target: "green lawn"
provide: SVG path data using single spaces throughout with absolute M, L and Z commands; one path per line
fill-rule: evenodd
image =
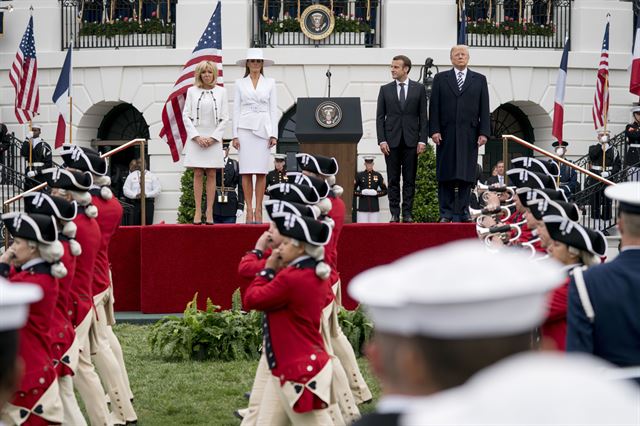
M 120 324 L 113 327 L 122 345 L 133 392 L 135 396 L 134 404 L 141 426 L 190 425 L 239 425 L 239 421 L 233 415 L 233 410 L 246 406 L 247 401 L 242 395 L 251 388 L 257 363 L 252 361 L 220 362 L 209 361 L 201 362 L 167 362 L 152 354 L 147 341 L 149 326 Z M 378 384 L 369 372 L 365 359 L 359 359 L 360 367 L 376 399 L 379 394 Z M 374 409 L 374 404 L 368 404 L 360 408 L 363 413 Z

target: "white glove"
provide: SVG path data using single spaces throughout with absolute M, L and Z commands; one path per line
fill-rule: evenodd
M 609 177 L 611 175 L 610 172 L 604 171 L 601 173 L 601 177 L 605 178 L 605 179 Z
M 361 191 L 361 194 L 365 196 L 377 196 L 377 191 L 373 189 L 365 189 Z
M 237 209 L 236 213 L 236 217 L 239 218 L 242 216 L 243 212 L 243 210 L 239 209 Z
M 34 178 L 37 174 L 37 172 L 32 170 L 31 170 L 27 172 L 27 177 L 32 178 Z

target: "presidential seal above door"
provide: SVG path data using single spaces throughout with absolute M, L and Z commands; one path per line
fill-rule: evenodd
M 330 9 L 325 6 L 319 4 L 315 4 L 307 7 L 302 14 L 300 18 L 300 26 L 302 31 L 309 39 L 316 40 L 322 40 L 328 37 L 333 32 L 335 21 L 333 14 Z

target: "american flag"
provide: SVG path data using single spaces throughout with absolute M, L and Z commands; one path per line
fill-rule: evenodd
M 33 17 L 31 17 L 20 44 L 10 71 L 10 80 L 15 89 L 16 94 L 15 103 L 15 112 L 18 122 L 22 124 L 32 120 L 38 113 L 39 105 L 39 88 L 37 82 L 37 64 L 35 44 L 33 29 Z
M 169 146 L 174 163 L 178 161 L 187 137 L 187 132 L 182 117 L 182 112 L 188 88 L 194 84 L 194 69 L 199 62 L 207 60 L 216 63 L 218 70 L 217 85 L 223 86 L 221 22 L 221 2 L 219 1 L 213 14 L 206 28 L 192 53 L 191 58 L 187 61 L 166 102 L 162 112 L 162 128 L 159 136 L 166 141 Z
M 604 36 L 599 66 L 597 76 L 596 92 L 594 96 L 594 103 L 592 109 L 592 114 L 595 128 L 598 129 L 604 127 L 607 120 L 607 117 L 609 105 L 609 85 L 608 81 L 609 77 L 609 57 L 608 53 L 609 47 L 609 32 L 610 24 L 607 20 Z

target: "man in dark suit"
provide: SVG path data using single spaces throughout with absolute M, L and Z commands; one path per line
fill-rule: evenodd
M 214 223 L 236 223 L 237 218 L 242 215 L 244 203 L 244 196 L 242 186 L 240 182 L 239 166 L 237 161 L 229 158 L 229 141 L 224 141 L 223 144 L 225 167 L 224 165 L 224 182 L 220 168 L 216 172 L 216 182 L 223 185 L 216 187 L 216 196 L 214 204 Z
M 495 166 L 496 174 L 495 176 L 490 176 L 487 180 L 487 185 L 491 185 L 496 184 L 504 185 L 505 184 L 505 180 L 504 173 L 505 173 L 504 162 L 501 160 L 497 162 Z
M 450 55 L 453 69 L 439 73 L 434 77 L 430 107 L 430 133 L 433 141 L 437 146 L 436 171 L 441 222 L 469 221 L 469 208 L 470 189 L 474 183 L 478 153 L 478 147 L 484 145 L 490 135 L 489 99 L 487 82 L 485 76 L 467 68 L 469 57 L 468 48 L 462 44 L 452 47 Z M 458 204 L 455 203 L 456 189 L 458 193 Z
M 602 358 L 620 367 L 640 366 L 640 316 L 638 312 L 638 301 L 640 301 L 640 270 L 637 266 L 640 262 L 640 182 L 625 182 L 607 188 L 604 192 L 608 198 L 619 201 L 619 217 L 618 226 L 621 237 L 621 250 L 617 257 L 609 262 L 593 266 L 583 272 L 575 270 L 569 286 L 567 320 L 567 352 L 586 352 Z
M 409 58 L 403 55 L 394 56 L 391 66 L 391 73 L 394 81 L 381 87 L 377 101 L 376 123 L 378 143 L 386 161 L 389 188 L 388 192 L 391 217 L 390 222 L 395 223 L 400 221 L 400 177 L 402 176 L 403 185 L 402 192 L 402 214 L 403 222 L 412 223 L 412 209 L 415 190 L 415 182 L 417 167 L 417 156 L 425 150 L 428 136 L 427 105 L 425 89 L 423 85 L 409 79 L 408 74 L 411 68 L 411 62 Z

